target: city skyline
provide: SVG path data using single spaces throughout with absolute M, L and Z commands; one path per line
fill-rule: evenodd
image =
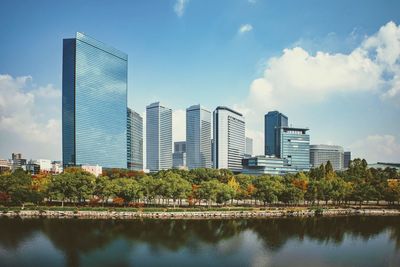
M 185 140 L 185 108 L 192 104 L 200 103 L 210 110 L 222 104 L 242 112 L 246 120 L 246 135 L 254 139 L 254 155 L 263 154 L 263 116 L 268 111 L 277 109 L 292 119 L 298 126 L 310 128 L 311 144 L 335 144 L 352 151 L 352 157 L 364 157 L 370 162 L 400 160 L 399 111 L 399 91 L 396 85 L 399 69 L 399 15 L 397 2 L 376 3 L 367 1 L 346 4 L 347 12 L 342 21 L 329 25 L 330 20 L 338 14 L 345 2 L 339 2 L 327 9 L 307 3 L 298 8 L 299 3 L 289 3 L 295 8 L 306 9 L 319 15 L 306 20 L 291 9 L 284 9 L 276 4 L 260 0 L 253 3 L 246 1 L 217 2 L 210 8 L 211 2 L 186 1 L 182 9 L 175 9 L 175 1 L 162 1 L 154 11 L 162 17 L 151 22 L 139 14 L 135 20 L 132 16 L 106 25 L 97 17 L 90 21 L 83 22 L 86 5 L 77 14 L 76 22 L 69 18 L 73 4 L 61 3 L 59 8 L 65 8 L 62 26 L 57 18 L 53 24 L 37 17 L 45 14 L 53 18 L 58 8 L 48 1 L 42 13 L 37 12 L 39 5 L 24 9 L 19 2 L 6 2 L 1 12 L 0 21 L 4 26 L 0 31 L 8 40 L 0 45 L 0 70 L 1 110 L 0 132 L 2 139 L 0 146 L 1 157 L 6 158 L 11 152 L 20 151 L 29 158 L 42 158 L 61 159 L 61 77 L 62 39 L 80 31 L 126 52 L 133 63 L 128 66 L 128 106 L 144 116 L 145 105 L 160 100 L 173 110 L 173 141 Z M 150 4 L 140 2 L 129 4 L 125 2 L 119 5 L 136 14 L 150 9 Z M 270 26 L 278 26 L 278 17 L 263 18 L 267 14 L 278 10 L 289 23 L 278 31 Z M 21 17 L 11 17 L 6 11 L 21 8 Z M 135 25 L 126 30 L 111 31 L 125 23 Z M 101 4 L 94 8 L 95 15 L 105 10 Z M 113 6 L 106 20 L 115 17 Z M 209 14 L 210 22 L 199 19 Z M 298 21 L 298 30 L 289 29 Z M 28 30 L 22 27 L 28 22 L 32 23 Z M 244 12 L 238 17 L 236 8 Z M 162 41 L 154 44 L 155 38 Z M 27 39 L 24 43 L 19 35 Z M 348 15 L 357 14 L 354 18 Z

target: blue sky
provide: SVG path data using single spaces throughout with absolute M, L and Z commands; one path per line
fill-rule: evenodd
M 159 100 L 174 109 L 174 140 L 184 139 L 184 109 L 198 102 L 212 110 L 218 105 L 226 105 L 242 111 L 246 116 L 247 134 L 255 139 L 254 150 L 258 153 L 263 152 L 263 113 L 276 108 L 288 116 L 290 124 L 310 127 L 311 143 L 327 143 L 341 145 L 350 150 L 357 156 L 364 157 L 371 161 L 400 161 L 400 20 L 400 1 L 332 1 L 196 0 L 183 1 L 167 0 L 118 1 L 3 1 L 0 10 L 0 74 L 0 138 L 0 157 L 7 158 L 12 151 L 20 151 L 28 157 L 59 159 L 61 154 L 60 122 L 62 47 L 62 39 L 74 36 L 76 31 L 81 31 L 127 53 L 129 57 L 129 93 L 128 106 L 143 114 L 146 104 Z

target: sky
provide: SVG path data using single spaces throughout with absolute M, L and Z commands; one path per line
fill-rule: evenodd
M 246 119 L 246 135 L 254 139 L 254 154 L 264 154 L 264 114 L 271 110 L 278 110 L 288 116 L 290 125 L 309 128 L 311 144 L 328 144 L 341 145 L 355 157 L 365 158 L 369 162 L 400 162 L 400 1 L 339 0 L 331 1 L 306 0 L 302 1 L 234 0 L 182 0 L 88 1 L 2 0 L 0 4 L 0 158 L 10 158 L 12 152 L 21 152 L 25 158 L 61 160 L 61 119 L 62 39 L 74 37 L 77 31 L 83 32 L 128 54 L 128 106 L 144 116 L 147 104 L 158 101 L 173 109 L 173 140 L 185 140 L 185 108 L 198 103 L 212 111 L 220 104 L 242 111 Z

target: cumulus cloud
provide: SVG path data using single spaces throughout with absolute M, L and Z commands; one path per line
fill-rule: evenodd
M 238 30 L 239 35 L 240 34 L 243 34 L 247 32 L 249 32 L 253 30 L 253 26 L 250 24 L 244 24 L 240 26 Z
M 301 108 L 305 105 L 320 104 L 335 95 L 347 95 L 365 93 L 378 96 L 383 101 L 391 102 L 400 107 L 400 28 L 394 22 L 390 22 L 380 28 L 378 32 L 369 37 L 365 37 L 358 46 L 348 53 L 331 53 L 320 51 L 312 53 L 299 46 L 284 49 L 281 55 L 273 57 L 267 60 L 262 77 L 252 80 L 247 98 L 241 103 L 237 104 L 235 108 L 241 111 L 246 117 L 248 127 L 260 131 L 263 123 L 259 116 L 270 110 L 276 109 L 283 110 Z M 255 146 L 263 147 L 262 145 L 255 142 Z
M 178 17 L 182 17 L 185 11 L 185 9 L 189 1 L 190 0 L 177 0 L 175 3 L 174 7 L 174 11 Z
M 352 144 L 350 146 L 351 151 L 355 151 L 352 156 L 354 158 L 360 157 L 361 158 L 366 158 L 368 162 L 373 163 L 384 160 L 390 162 L 398 162 L 400 158 L 400 144 L 394 135 L 370 135 L 362 139 L 356 141 Z
M 1 135 L 0 150 L 3 153 L 1 157 L 8 157 L 11 152 L 22 152 L 28 157 L 40 158 L 43 157 L 50 157 L 53 159 L 60 159 L 61 145 L 61 122 L 60 118 L 61 110 L 61 91 L 50 84 L 43 87 L 37 87 L 32 84 L 32 77 L 28 76 L 18 77 L 15 78 L 9 75 L 0 75 L 0 131 Z
M 379 94 L 382 99 L 400 101 L 400 27 L 390 21 L 385 25 L 374 35 L 365 39 L 362 43 L 349 54 L 338 53 L 334 54 L 318 51 L 314 55 L 300 47 L 285 49 L 280 56 L 270 58 L 267 62 L 263 76 L 253 81 L 251 85 L 247 102 L 242 108 L 250 107 L 264 110 L 292 104 L 299 101 L 303 104 L 324 101 L 327 97 L 339 92 L 371 92 Z

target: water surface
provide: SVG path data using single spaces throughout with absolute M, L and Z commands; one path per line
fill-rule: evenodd
M 56 219 L 16 219 L 0 218 L 0 266 L 176 266 L 303 266 L 307 267 L 318 266 L 358 266 L 362 267 L 377 266 L 400 266 L 400 216 L 395 217 L 352 217 L 288 218 L 228 220 L 100 220 Z

